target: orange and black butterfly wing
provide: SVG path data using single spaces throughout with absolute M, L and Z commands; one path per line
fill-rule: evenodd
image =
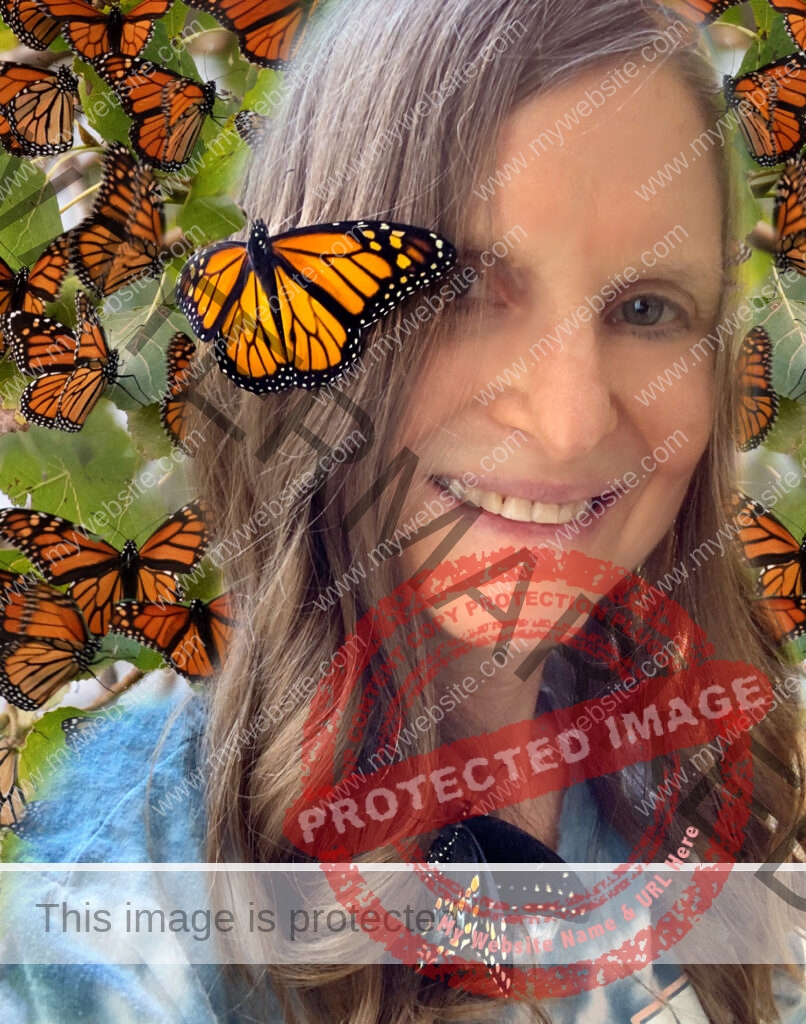
M 204 555 L 210 540 L 202 506 L 196 502 L 184 506 L 167 518 L 142 545 L 139 550 L 140 573 L 137 600 L 155 601 L 161 596 L 158 588 L 169 584 L 177 597 L 180 589 L 172 577 L 191 572 Z
M 19 752 L 9 741 L 3 739 L 0 743 L 0 827 L 9 827 L 18 823 L 25 814 L 25 799 L 17 780 Z
M 762 327 L 754 327 L 745 335 L 739 354 L 737 367 L 740 385 L 740 398 L 737 442 L 740 449 L 745 452 L 758 447 L 767 436 L 774 425 L 778 410 L 778 397 L 771 384 L 772 361 L 772 344 L 768 332 Z
M 49 244 L 30 269 L 27 285 L 28 291 L 38 302 L 53 301 L 58 298 L 70 267 L 69 250 L 69 239 L 67 234 L 62 234 Z M 35 313 L 42 310 L 30 310 Z
M 126 284 L 147 275 L 158 275 L 162 266 L 160 259 L 164 226 L 162 199 L 151 169 L 133 159 L 124 145 L 115 142 L 109 146 L 105 159 L 101 185 L 91 215 L 70 233 L 69 256 L 76 273 L 83 285 L 100 295 L 109 295 Z
M 221 370 L 242 388 L 260 393 L 294 387 L 318 387 L 340 375 L 358 356 L 363 330 L 417 290 L 440 278 L 453 266 L 457 254 L 449 242 L 424 229 L 402 224 L 351 221 L 302 228 L 271 237 L 263 221 L 255 221 L 247 243 L 217 243 L 190 257 L 178 280 L 178 303 L 198 337 L 216 342 L 215 353 Z
M 318 0 L 261 0 L 260 4 L 249 0 L 196 0 L 191 6 L 211 14 L 225 27 L 237 35 L 242 55 L 252 63 L 280 70 L 298 48 L 308 20 L 318 5 Z
M 70 430 L 66 428 L 60 414 L 61 400 L 64 390 L 71 378 L 71 372 L 46 373 L 25 387 L 20 396 L 20 410 L 25 419 L 34 424 L 50 429 Z
M 6 591 L 0 621 L 0 631 L 6 639 L 33 638 L 66 643 L 77 649 L 83 648 L 89 639 L 88 631 L 77 604 L 72 597 L 45 583 L 29 583 L 26 587 L 9 587 Z
M 743 2 L 743 0 L 662 0 L 663 7 L 667 7 L 676 14 L 680 14 L 695 24 L 704 25 L 715 21 L 731 8 Z
M 25 312 L 16 311 L 5 314 L 0 320 L 0 328 L 17 366 L 21 372 L 28 374 L 49 373 L 62 370 L 69 373 L 75 365 L 76 340 L 69 328 L 50 318 Z
M 87 671 L 98 649 L 98 642 L 90 639 L 80 650 L 62 641 L 50 641 L 34 639 L 0 646 L 0 695 L 20 709 L 33 712 L 49 701 L 62 687 Z
M 724 76 L 724 92 L 729 106 L 736 111 L 739 125 L 751 156 L 762 166 L 774 166 L 794 156 L 806 142 L 804 119 L 806 115 L 806 54 L 797 54 L 782 58 L 739 78 Z
M 145 277 L 159 277 L 162 271 L 163 235 L 163 203 L 158 184 L 150 176 L 138 185 L 131 217 L 124 235 L 112 254 L 106 269 L 103 286 L 105 295 L 111 294 L 130 282 Z
M 133 147 L 142 159 L 165 171 L 178 171 L 189 157 L 198 138 L 206 116 L 212 111 L 215 97 L 215 83 L 202 84 L 148 61 L 111 54 L 97 61 L 95 67 L 99 74 L 116 92 L 124 109 L 133 122 L 130 137 Z
M 56 515 L 20 508 L 13 508 L 0 511 L 0 537 L 25 555 L 51 584 L 59 586 L 87 579 L 95 579 L 107 572 L 119 570 L 120 564 L 120 552 L 107 542 L 86 532 L 79 525 Z
M 111 629 L 159 652 L 177 671 L 191 679 L 209 678 L 226 656 L 235 627 L 230 594 L 223 594 L 208 604 L 194 599 L 189 606 L 156 604 L 143 602 L 123 603 L 116 608 Z
M 769 0 L 770 6 L 783 15 L 788 33 L 800 50 L 806 49 L 806 2 L 802 0 Z
M 235 115 L 234 123 L 237 131 L 241 138 L 254 148 L 260 146 L 267 137 L 271 120 L 250 109 L 243 109 Z
M 153 33 L 155 21 L 163 17 L 172 3 L 172 0 L 143 0 L 123 16 L 118 38 L 112 39 L 113 47 L 123 55 L 135 57 L 141 53 L 148 43 Z
M 773 216 L 777 234 L 776 251 L 776 264 L 781 271 L 791 267 L 806 276 L 806 168 L 802 159 L 788 162 L 778 182 L 776 190 Z
M 72 148 L 75 108 L 78 97 L 78 80 L 68 68 L 60 67 L 55 72 L 19 65 L 2 64 L 0 68 L 0 83 L 10 78 L 17 84 L 23 70 L 27 72 L 34 71 L 38 77 L 20 84 L 13 98 L 4 105 L 3 112 L 13 134 L 27 156 L 55 155 Z M 0 92 L 5 93 L 5 88 L 0 84 Z
M 172 337 L 168 347 L 167 358 L 167 387 L 166 392 L 160 404 L 160 414 L 162 425 L 175 443 L 180 444 L 184 441 L 187 431 L 187 400 L 186 396 L 190 386 L 189 368 L 196 348 L 192 341 L 183 332 L 179 332 Z
M 759 582 L 759 592 L 765 597 L 798 597 L 804 592 L 804 572 L 806 568 L 806 538 L 799 543 L 787 528 L 770 512 L 757 501 L 742 495 L 736 505 L 736 521 L 739 527 L 739 539 L 742 546 L 745 559 L 751 566 L 763 569 Z
M 758 602 L 773 622 L 776 634 L 780 643 L 786 643 L 794 640 L 806 634 L 806 597 L 799 595 L 795 597 L 789 596 L 782 596 L 763 598 Z
M 35 50 L 46 50 L 61 32 L 63 23 L 60 19 L 51 16 L 45 5 L 35 0 L 1 0 L 0 8 L 4 22 L 10 27 L 24 45 Z

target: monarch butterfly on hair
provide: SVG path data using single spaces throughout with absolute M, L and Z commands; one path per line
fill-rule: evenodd
M 90 637 L 86 624 L 76 603 L 71 597 L 45 584 L 30 584 L 24 589 L 5 591 L 0 633 L 5 639 L 0 645 L 0 696 L 25 711 L 35 710 L 50 700 L 58 690 L 88 670 L 100 647 L 100 642 Z
M 63 25 L 62 21 L 49 15 L 38 0 L 1 0 L 0 5 L 0 12 L 4 21 L 25 46 L 37 50 L 46 50 L 60 33 Z
M 803 158 L 799 158 L 788 162 L 777 184 L 775 197 L 773 218 L 777 235 L 775 263 L 779 270 L 785 270 L 791 267 L 801 274 L 806 276 L 806 177 Z
M 134 602 L 119 604 L 114 609 L 110 632 L 123 635 L 159 652 L 176 671 L 190 679 L 202 679 L 211 677 L 224 660 L 236 628 L 232 596 L 227 592 L 207 603 L 195 598 L 188 606 Z
M 192 255 L 185 265 L 177 282 L 178 304 L 199 339 L 215 342 L 215 354 L 221 370 L 241 388 L 258 393 L 281 391 L 292 386 L 307 388 L 320 386 L 340 375 L 358 357 L 363 331 L 413 293 L 445 275 L 456 261 L 456 251 L 449 242 L 425 228 L 385 222 L 349 221 L 298 228 L 272 237 L 263 221 L 256 220 L 246 242 L 218 242 Z
M 212 112 L 216 95 L 215 82 L 199 83 L 148 61 L 114 54 L 100 58 L 94 65 L 97 72 L 115 91 L 124 110 L 133 122 L 129 135 L 133 147 L 141 158 L 162 171 L 178 171 L 189 158 L 198 139 L 206 117 Z
M 724 92 L 729 107 L 736 111 L 739 126 L 750 154 L 762 166 L 769 167 L 782 163 L 797 153 L 806 142 L 804 119 L 806 115 L 806 53 L 797 53 L 774 61 L 757 70 L 736 78 L 724 75 Z
M 739 415 L 737 429 L 737 444 L 741 451 L 746 452 L 758 447 L 770 433 L 777 417 L 779 401 L 771 383 L 772 361 L 772 344 L 768 332 L 762 327 L 758 326 L 751 329 L 744 338 L 739 353 L 737 370 L 739 379 L 740 395 Z
M 101 184 L 89 217 L 68 233 L 70 261 L 81 283 L 98 295 L 106 296 L 144 276 L 158 276 L 162 270 L 164 222 L 162 198 L 151 168 L 136 161 L 121 143 L 112 143 L 106 151 Z
M 25 509 L 10 509 L 0 512 L 0 536 L 24 554 L 51 584 L 58 586 L 70 584 L 69 594 L 76 601 L 92 633 L 101 636 L 106 634 L 115 603 L 128 600 L 165 601 L 173 602 L 181 597 L 181 587 L 175 576 L 191 572 L 203 556 L 209 541 L 202 508 L 197 502 L 182 507 L 163 522 L 139 548 L 133 540 L 127 540 L 121 551 L 99 537 L 90 535 L 75 523 L 54 515 Z
M 84 0 L 38 0 L 41 9 L 48 16 L 63 24 L 62 34 L 65 40 L 74 52 L 89 62 L 111 52 L 120 53 L 130 56 L 136 56 L 145 48 L 153 33 L 155 21 L 164 16 L 173 0 L 143 0 L 124 15 L 116 4 L 109 13 L 104 13 Z
M 262 0 L 258 3 L 247 3 L 242 0 L 195 0 L 189 5 L 196 9 L 210 14 L 237 36 L 242 54 L 250 62 L 280 71 L 298 48 L 304 34 L 309 18 L 313 15 L 321 0 Z
M 8 313 L 0 321 L 6 342 L 11 344 L 15 360 L 22 371 L 43 374 L 23 390 L 20 400 L 20 409 L 26 419 L 38 425 L 67 432 L 79 431 L 108 386 L 119 381 L 119 353 L 110 350 L 96 312 L 89 304 L 83 291 L 76 292 L 77 325 L 75 333 L 54 320 L 21 312 Z
M 75 108 L 78 97 L 78 79 L 69 68 L 63 66 L 50 70 L 30 65 L 2 62 L 0 66 L 0 141 L 7 151 L 18 156 L 40 156 L 57 154 L 72 148 Z
M 167 353 L 167 390 L 160 404 L 160 416 L 163 427 L 175 443 L 179 445 L 185 440 L 187 433 L 187 393 L 190 387 L 189 367 L 196 348 L 192 341 L 182 332 L 178 332 L 170 340 Z

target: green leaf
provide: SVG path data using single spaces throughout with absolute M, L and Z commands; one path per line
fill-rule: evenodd
M 30 161 L 22 160 L 0 151 L 0 254 L 15 270 L 21 265 L 31 265 L 47 243 L 62 232 L 62 224 L 56 196 L 52 186 L 42 171 Z
M 82 107 L 90 125 L 104 142 L 118 141 L 129 145 L 129 131 L 131 123 L 114 92 L 97 74 L 89 63 L 76 59 L 76 69 L 80 76 L 79 91 Z
M 246 223 L 247 218 L 242 208 L 226 196 L 214 197 L 204 196 L 197 199 L 190 198 L 179 214 L 176 222 L 187 232 L 194 230 L 194 238 L 199 246 L 228 237 L 241 229 Z
M 173 448 L 171 441 L 161 423 L 158 405 L 153 404 L 127 414 L 128 425 L 132 442 L 139 455 L 145 460 L 154 460 L 162 458 L 170 458 Z
M 46 797 L 61 766 L 80 754 L 68 746 L 62 724 L 65 719 L 76 717 L 86 717 L 86 713 L 74 707 L 60 707 L 48 712 L 35 722 L 33 729 L 29 732 L 19 760 L 18 781 L 29 799 L 36 800 Z
M 785 28 L 783 17 L 772 10 L 766 0 L 751 0 L 751 5 L 755 18 L 758 31 L 757 37 L 746 52 L 738 74 L 743 75 L 759 68 L 778 58 L 793 53 L 794 45 Z
M 179 74 L 197 81 L 201 81 L 196 65 L 183 40 L 180 36 L 182 25 L 177 28 L 166 24 L 174 13 L 173 8 L 169 16 L 156 23 L 154 34 L 143 54 L 144 57 Z M 175 7 L 184 8 L 182 4 L 175 5 Z
M 778 415 L 773 429 L 763 444 L 772 451 L 784 454 L 791 454 L 800 450 L 806 442 L 806 406 L 785 398 L 780 398 Z
M 229 197 L 240 193 L 252 157 L 251 150 L 238 134 L 234 126 L 234 121 L 230 121 L 223 133 L 220 126 L 210 122 L 214 131 L 214 148 L 205 154 L 205 161 L 198 171 L 192 183 L 186 206 L 196 202 L 203 197 Z

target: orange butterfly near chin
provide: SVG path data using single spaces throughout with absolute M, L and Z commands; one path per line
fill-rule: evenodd
M 734 504 L 734 518 L 739 528 L 739 537 L 745 560 L 751 567 L 762 570 L 758 583 L 759 603 L 774 624 L 780 642 L 788 642 L 806 634 L 806 536 L 799 542 L 777 518 L 758 501 L 739 493 Z
M 69 585 L 68 595 L 75 601 L 92 634 L 102 636 L 107 632 L 115 604 L 124 601 L 174 602 L 181 597 L 182 589 L 177 576 L 192 572 L 206 551 L 209 540 L 202 507 L 197 503 L 184 506 L 164 521 L 140 547 L 129 539 L 120 550 L 101 538 L 88 533 L 75 523 L 51 514 L 22 509 L 9 509 L 0 513 L 0 537 L 23 553 L 52 586 Z

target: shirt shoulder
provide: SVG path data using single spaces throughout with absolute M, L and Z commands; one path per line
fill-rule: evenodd
M 44 863 L 87 862 L 93 863 L 196 862 L 203 860 L 204 832 L 204 771 L 198 754 L 205 717 L 204 703 L 200 697 L 185 694 L 109 706 L 63 750 L 48 786 L 45 799 L 31 802 L 22 833 L 26 841 L 16 859 Z

